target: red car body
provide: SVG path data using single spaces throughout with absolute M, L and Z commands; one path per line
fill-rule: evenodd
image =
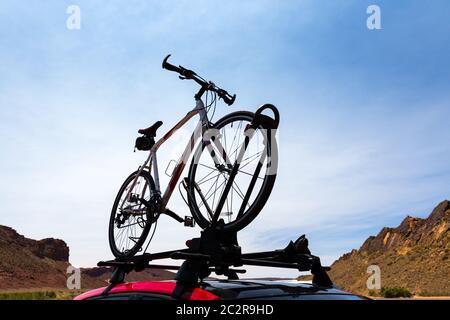
M 323 287 L 308 283 L 292 280 L 227 280 L 209 279 L 191 287 L 182 286 L 181 295 L 174 294 L 177 284 L 175 281 L 148 281 L 125 283 L 119 284 L 113 287 L 107 294 L 103 295 L 106 287 L 95 289 L 84 293 L 76 297 L 75 300 L 186 300 L 264 300 L 268 299 L 279 300 L 363 300 L 367 298 L 352 294 L 338 289 L 334 287 Z
M 167 296 L 171 296 L 175 289 L 177 283 L 169 281 L 165 282 L 147 281 L 149 282 L 137 282 L 118 284 L 108 293 L 108 295 L 115 294 L 135 292 L 155 293 Z M 218 300 L 219 297 L 203 289 L 197 287 L 185 290 L 183 294 L 180 298 L 183 300 Z M 86 300 L 101 296 L 106 287 L 103 287 L 86 292 L 74 298 L 74 300 Z

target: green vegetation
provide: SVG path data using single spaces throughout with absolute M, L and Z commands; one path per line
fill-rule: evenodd
M 404 288 L 399 287 L 387 288 L 383 287 L 382 289 L 381 287 L 380 295 L 385 298 L 408 298 L 412 297 L 412 293 L 408 290 Z
M 418 296 L 425 297 L 432 297 L 447 296 L 445 297 L 450 296 L 450 292 L 446 293 L 446 292 L 439 291 L 437 292 L 432 292 L 425 290 L 418 292 Z
M 380 296 L 379 292 L 375 290 L 369 290 L 369 296 Z
M 34 291 L 29 292 L 16 292 L 0 293 L 0 300 L 47 300 L 56 299 L 57 295 L 54 291 Z
M 14 292 L 0 292 L 0 300 L 72 300 L 76 296 L 82 293 L 82 290 L 61 290 L 55 289 L 57 290 L 37 291 L 32 291 Z

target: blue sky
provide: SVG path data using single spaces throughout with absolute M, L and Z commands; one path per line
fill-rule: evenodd
M 426 216 L 438 202 L 449 197 L 450 119 L 449 1 L 350 1 L 182 1 L 2 1 L 0 5 L 0 167 L 0 224 L 8 225 L 33 238 L 58 237 L 67 241 L 71 249 L 71 260 L 75 265 L 88 266 L 110 255 L 107 242 L 107 221 L 114 197 L 123 179 L 139 165 L 145 155 L 132 152 L 137 129 L 159 120 L 165 121 L 161 133 L 190 109 L 195 84 L 177 80 L 176 76 L 161 69 L 161 61 L 166 54 L 172 53 L 174 62 L 191 68 L 237 95 L 237 102 L 231 107 L 221 104 L 215 118 L 240 109 L 253 110 L 267 101 L 278 105 L 282 115 L 280 130 L 280 168 L 274 192 L 265 209 L 258 218 L 240 237 L 243 247 L 255 250 L 277 247 L 305 232 L 310 237 L 312 249 L 328 263 L 360 244 L 384 226 L 396 226 L 407 215 Z M 171 249 L 199 231 L 187 230 L 169 221 L 161 221 L 156 239 L 156 249 Z M 381 7 L 382 30 L 368 30 L 366 9 L 372 3 Z M 176 155 L 187 134 L 187 129 L 161 152 L 161 168 Z M 81 8 L 81 30 L 66 29 L 66 9 L 73 3 Z M 189 212 L 178 197 L 173 199 L 172 207 L 182 213 Z

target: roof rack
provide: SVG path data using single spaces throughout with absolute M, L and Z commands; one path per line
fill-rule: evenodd
M 247 270 L 237 268 L 245 265 L 295 269 L 302 271 L 309 271 L 313 274 L 312 284 L 324 287 L 332 287 L 333 284 L 327 273 L 330 268 L 322 266 L 319 257 L 312 255 L 308 247 L 308 241 L 304 234 L 295 241 L 291 241 L 285 248 L 272 251 L 249 253 L 242 253 L 237 241 L 237 234 L 225 232 L 220 228 L 209 228 L 203 230 L 200 237 L 186 241 L 187 248 L 155 253 L 146 253 L 126 258 L 119 258 L 107 261 L 101 261 L 96 265 L 114 267 L 109 286 L 103 291 L 104 296 L 116 285 L 124 282 L 126 274 L 132 271 L 138 272 L 148 268 L 174 270 L 178 270 L 175 278 L 177 285 L 173 295 L 180 297 L 185 287 L 194 286 L 207 277 L 213 272 L 218 275 L 224 275 L 230 280 L 239 279 L 238 274 L 245 273 Z M 176 260 L 184 260 L 180 266 L 152 264 L 150 262 L 168 258 Z

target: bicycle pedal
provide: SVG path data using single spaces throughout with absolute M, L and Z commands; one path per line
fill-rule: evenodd
M 184 226 L 187 227 L 195 227 L 195 221 L 192 216 L 185 216 L 184 222 Z

